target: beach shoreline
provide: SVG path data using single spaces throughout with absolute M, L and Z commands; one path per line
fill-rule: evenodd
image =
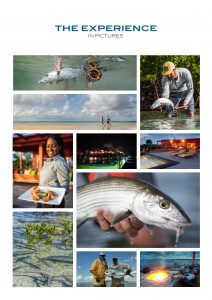
M 37 122 L 23 122 L 25 123 L 19 122 L 14 122 L 13 125 L 13 129 L 16 130 L 102 130 L 106 131 L 121 130 L 137 130 L 136 126 L 136 122 L 116 122 L 112 123 L 112 125 L 109 130 L 105 128 L 103 129 L 101 124 L 93 122 L 85 122 L 61 123 L 51 123 L 45 122 L 47 123 Z

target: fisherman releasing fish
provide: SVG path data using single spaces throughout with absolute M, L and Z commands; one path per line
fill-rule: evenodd
M 152 185 L 144 181 L 128 178 L 108 177 L 106 178 L 100 179 L 79 188 L 77 192 L 77 213 L 78 229 L 87 219 L 96 217 L 96 212 L 101 209 L 111 211 L 114 216 L 111 225 L 112 226 L 131 215 L 133 215 L 145 224 L 158 226 L 158 227 L 176 230 L 177 233 L 176 238 L 176 242 L 177 242 L 183 227 L 191 225 L 191 221 L 182 208 L 169 196 L 162 192 Z
M 79 77 L 83 72 L 81 69 L 65 68 L 67 67 L 61 69 L 59 74 L 59 76 L 57 71 L 52 71 L 43 76 L 38 82 L 38 83 L 43 84 L 50 83 L 50 84 L 54 82 L 59 82 L 61 81 L 70 79 L 77 80 Z

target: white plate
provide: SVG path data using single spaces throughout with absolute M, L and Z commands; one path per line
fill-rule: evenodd
M 33 200 L 31 192 L 32 190 L 32 188 L 31 188 L 18 197 L 19 200 L 28 201 L 36 203 L 39 203 L 51 205 L 60 205 L 61 202 L 64 196 L 66 189 L 64 188 L 49 187 L 45 186 L 39 186 L 39 188 L 43 191 L 51 190 L 52 191 L 56 193 L 57 195 L 54 199 L 46 202 L 41 199 L 37 201 Z

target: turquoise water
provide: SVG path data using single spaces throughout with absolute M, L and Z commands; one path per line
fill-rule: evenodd
M 13 69 L 14 77 L 13 86 L 14 90 L 91 90 L 136 90 L 136 56 L 98 56 L 100 63 L 99 65 L 102 69 L 102 76 L 100 80 L 93 83 L 93 87 L 91 88 L 87 86 L 88 81 L 85 76 L 83 69 L 88 56 L 62 56 L 63 67 L 68 67 L 76 69 L 81 69 L 82 71 L 76 80 L 71 79 L 65 82 L 40 84 L 38 82 L 44 75 L 54 70 L 56 56 L 26 56 L 14 56 L 14 61 Z
M 194 118 L 190 118 L 185 115 L 185 112 L 179 112 L 179 115 L 170 119 L 165 118 L 163 113 L 159 111 L 141 111 L 140 124 L 140 129 L 143 130 L 173 130 L 196 130 L 200 129 L 200 115 L 199 111 L 196 111 Z
M 77 286 L 80 287 L 93 287 L 93 286 L 92 282 L 88 282 L 82 281 L 84 282 L 77 282 Z M 125 287 L 136 287 L 136 281 L 128 281 L 126 282 L 125 280 Z M 106 283 L 106 287 L 111 287 L 111 283 L 110 281 Z
M 62 230 L 64 222 L 72 222 L 72 213 L 54 212 L 15 212 L 13 215 L 13 286 L 18 287 L 52 287 L 73 286 L 73 254 L 72 245 L 65 243 L 65 238 L 60 234 L 55 234 L 52 244 L 45 246 L 41 243 L 30 244 L 24 234 L 26 223 L 40 224 L 42 221 L 49 225 L 55 225 L 59 232 Z
M 156 259 L 158 258 L 150 259 L 144 259 L 142 258 L 142 254 L 141 252 L 140 263 L 140 268 L 148 267 L 153 268 L 155 267 L 160 268 L 164 267 L 169 268 L 171 268 L 177 265 L 178 265 L 181 267 L 183 267 L 187 265 L 192 265 L 192 259 Z M 195 266 L 196 264 L 199 265 L 200 263 L 200 259 L 195 259 Z

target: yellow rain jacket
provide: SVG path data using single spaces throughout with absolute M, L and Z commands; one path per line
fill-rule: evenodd
M 95 259 L 97 260 L 94 260 L 90 268 L 90 272 L 93 273 L 93 286 L 96 287 L 101 287 L 105 286 L 105 272 L 108 268 L 107 263 L 105 262 L 100 259 Z

